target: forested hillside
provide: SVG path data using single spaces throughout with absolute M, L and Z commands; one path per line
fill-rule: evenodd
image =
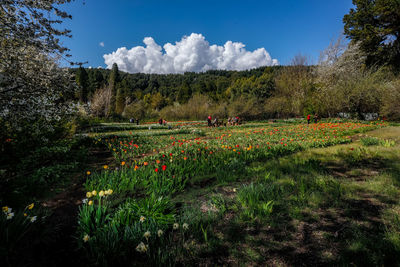
M 308 66 L 306 56 L 297 55 L 289 66 L 262 67 L 245 71 L 234 71 L 214 70 L 201 73 L 167 74 L 130 74 L 119 71 L 115 63 L 112 70 L 85 68 L 71 69 L 75 73 L 79 89 L 75 99 L 86 105 L 86 115 L 108 118 L 126 118 L 153 119 L 161 116 L 167 119 L 203 119 L 208 113 L 223 119 L 229 116 L 239 116 L 247 120 L 291 117 L 314 113 L 326 117 L 334 117 L 341 113 L 345 113 L 355 118 L 364 119 L 365 114 L 374 113 L 393 119 L 398 119 L 400 114 L 394 103 L 400 100 L 399 82 L 394 68 L 387 66 L 366 68 L 365 61 L 366 56 L 357 45 L 343 46 L 343 40 L 339 39 L 322 52 L 320 62 L 316 65 Z

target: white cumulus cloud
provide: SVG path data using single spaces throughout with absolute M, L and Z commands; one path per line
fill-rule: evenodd
M 171 73 L 200 72 L 213 69 L 230 70 L 244 70 L 264 66 L 279 65 L 278 61 L 272 58 L 264 48 L 259 48 L 253 51 L 246 51 L 244 43 L 228 41 L 222 46 L 214 45 L 210 45 L 202 34 L 193 33 L 189 36 L 185 36 L 174 44 L 167 43 L 162 47 L 156 43 L 152 37 L 148 37 L 144 38 L 143 42 L 146 46 L 137 46 L 130 49 L 123 47 L 119 48 L 110 54 L 103 55 L 107 68 L 111 68 L 113 63 L 117 63 L 120 70 L 131 73 L 155 73 L 162 74 Z
M 99 46 L 104 47 L 105 46 L 104 42 L 100 42 L 99 45 Z

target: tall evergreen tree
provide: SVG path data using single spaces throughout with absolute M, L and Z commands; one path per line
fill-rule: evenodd
M 78 95 L 79 99 L 80 102 L 85 103 L 87 102 L 88 98 L 88 89 L 89 85 L 88 74 L 85 69 L 81 66 L 80 66 L 76 74 L 76 81 L 79 87 Z
M 95 91 L 103 86 L 105 81 L 104 80 L 102 73 L 97 69 L 91 69 L 93 70 L 89 70 L 88 74 L 89 80 L 88 93 L 88 97 L 90 97 Z
M 115 109 L 115 113 L 121 115 L 124 110 L 126 103 L 127 94 L 129 90 L 129 85 L 126 78 L 119 83 L 117 84 L 116 103 Z
M 367 55 L 367 59 L 366 63 L 369 65 L 380 65 L 389 64 L 400 69 L 400 42 L 399 38 L 400 32 L 400 0 L 353 0 L 353 4 L 355 5 L 355 9 L 351 8 L 349 14 L 345 15 L 343 19 L 344 24 L 344 34 L 355 42 L 360 43 L 360 47 Z
M 114 114 L 116 106 L 117 85 L 117 84 L 120 80 L 118 65 L 115 63 L 114 63 L 109 77 L 108 86 L 109 86 L 111 90 L 111 94 L 110 107 L 107 115 L 110 116 L 111 116 Z
M 177 101 L 182 104 L 187 102 L 191 96 L 192 92 L 188 82 L 186 80 L 180 88 L 177 95 Z
M 121 115 L 125 107 L 125 102 L 124 91 L 122 87 L 120 86 L 118 86 L 118 87 L 115 99 L 116 99 L 115 104 L 115 113 Z

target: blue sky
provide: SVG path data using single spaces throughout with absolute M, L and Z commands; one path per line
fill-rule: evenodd
M 111 53 L 122 47 L 129 49 L 136 46 L 144 46 L 143 41 L 144 37 L 152 37 L 157 44 L 161 46 L 168 42 L 172 44 L 193 33 L 201 34 L 210 45 L 224 46 L 227 41 L 240 42 L 244 44 L 247 51 L 263 48 L 268 52 L 272 59 L 277 59 L 281 65 L 289 64 L 291 59 L 297 54 L 301 53 L 307 55 L 316 63 L 320 51 L 327 47 L 332 39 L 337 37 L 343 30 L 342 18 L 349 11 L 352 6 L 351 0 L 276 0 L 272 1 L 200 0 L 171 0 L 167 1 L 145 0 L 87 0 L 83 1 L 77 0 L 63 7 L 74 17 L 71 21 L 67 21 L 63 25 L 71 30 L 73 37 L 69 39 L 63 39 L 64 45 L 71 49 L 72 61 L 88 61 L 87 66 L 106 66 L 103 55 Z M 100 42 L 104 42 L 104 46 L 100 46 Z

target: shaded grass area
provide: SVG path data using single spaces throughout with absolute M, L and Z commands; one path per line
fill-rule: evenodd
M 252 265 L 279 265 L 283 266 L 304 265 L 354 265 L 358 266 L 399 265 L 400 241 L 400 127 L 390 127 L 369 132 L 358 137 L 354 143 L 304 151 L 288 156 L 263 162 L 254 162 L 246 168 L 246 174 L 231 178 L 232 183 L 227 184 L 219 183 L 211 177 L 198 177 L 189 191 L 175 197 L 175 201 L 181 209 L 182 216 L 190 220 L 194 242 L 191 248 L 192 256 L 182 261 L 187 264 L 226 264 L 247 266 Z M 365 136 L 394 141 L 394 145 L 389 147 L 377 144 L 365 146 L 359 140 Z

